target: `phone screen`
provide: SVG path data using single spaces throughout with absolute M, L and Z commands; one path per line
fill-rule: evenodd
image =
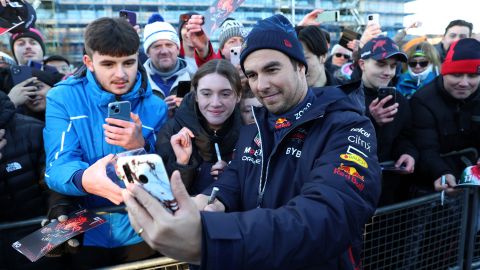
M 178 83 L 176 95 L 178 97 L 184 98 L 183 97 L 190 92 L 191 88 L 191 81 L 179 81 Z

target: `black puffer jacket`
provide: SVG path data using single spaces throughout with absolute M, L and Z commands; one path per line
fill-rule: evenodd
M 15 113 L 15 107 L 4 93 L 0 93 L 0 129 L 6 129 L 5 137 L 7 141 L 7 145 L 1 150 L 2 154 L 2 158 L 0 161 L 0 206 L 0 218 L 1 222 L 19 220 L 45 215 L 47 211 L 46 208 L 44 189 L 41 185 L 43 181 L 45 156 L 44 155 L 42 134 L 43 126 L 42 122 L 30 117 Z
M 479 124 L 472 121 L 472 115 L 474 111 L 479 109 L 480 103 L 480 93 L 479 89 L 467 99 L 463 100 L 459 100 L 454 98 L 444 89 L 442 76 L 438 76 L 436 79 L 422 88 L 414 94 L 411 100 L 411 107 L 415 115 L 414 127 L 415 133 L 415 141 L 420 151 L 421 160 L 419 165 L 422 172 L 427 176 L 429 185 L 443 174 L 452 174 L 458 177 L 466 166 L 464 162 L 459 162 L 460 157 L 454 158 L 443 158 L 439 155 L 472 147 L 480 151 L 480 139 Z M 475 163 L 476 156 L 466 155 L 471 163 Z
M 189 93 L 184 98 L 181 105 L 176 112 L 174 118 L 170 119 L 164 127 L 159 132 L 156 146 L 157 152 L 164 160 L 167 171 L 170 175 L 175 169 L 181 172 L 182 179 L 192 195 L 200 192 L 214 181 L 210 174 L 211 166 L 217 162 L 216 153 L 214 147 L 214 142 L 218 143 L 223 160 L 227 162 L 231 160 L 233 151 L 238 138 L 241 125 L 241 120 L 238 106 L 230 117 L 224 124 L 220 130 L 215 133 L 207 127 L 206 121 L 198 110 L 195 98 L 194 93 Z M 189 128 L 195 136 L 193 140 L 193 151 L 188 165 L 183 166 L 176 163 L 176 158 L 170 143 L 171 136 L 179 132 L 184 127 Z

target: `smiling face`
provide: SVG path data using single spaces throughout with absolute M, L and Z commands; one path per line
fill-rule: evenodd
M 445 90 L 452 96 L 457 99 L 466 99 L 471 95 L 476 92 L 480 84 L 480 74 L 449 74 L 443 76 L 443 81 Z
M 306 95 L 308 89 L 305 74 L 305 66 L 291 61 L 288 56 L 278 51 L 269 49 L 260 49 L 249 54 L 244 62 L 244 68 L 251 90 L 257 98 L 259 102 L 267 108 L 271 112 L 275 114 L 280 114 L 286 112 L 302 101 Z
M 38 62 L 42 62 L 43 58 L 43 51 L 41 46 L 39 42 L 32 38 L 28 37 L 23 37 L 18 39 L 14 42 L 13 47 L 14 53 L 19 65 L 26 65 L 29 60 Z
M 220 129 L 225 122 L 231 115 L 240 99 L 232 87 L 228 79 L 221 75 L 216 73 L 210 73 L 199 79 L 196 91 L 196 100 L 198 104 L 198 107 L 201 113 L 207 121 L 208 124 L 211 129 L 216 130 Z
M 92 56 L 84 55 L 84 62 L 88 69 L 93 73 L 103 89 L 116 95 L 121 95 L 127 93 L 132 88 L 135 83 L 138 69 L 138 55 L 137 53 L 127 56 L 117 57 L 106 55 L 101 55 L 96 52 L 94 52 Z
M 394 58 L 388 58 L 383 60 L 365 59 L 367 60 L 361 59 L 359 61 L 359 65 L 362 71 L 362 80 L 365 86 L 371 88 L 375 88 L 384 87 L 388 86 L 389 82 L 391 81 L 395 74 L 397 64 L 397 60 Z
M 147 54 L 156 68 L 162 72 L 166 72 L 172 70 L 176 65 L 179 52 L 178 46 L 173 42 L 169 40 L 161 39 L 153 43 L 148 49 Z

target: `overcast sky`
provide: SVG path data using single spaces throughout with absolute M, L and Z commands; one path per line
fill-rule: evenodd
M 404 26 L 416 20 L 420 20 L 423 24 L 421 28 L 408 33 L 417 35 L 430 34 L 443 34 L 446 27 L 450 21 L 457 19 L 462 19 L 470 22 L 474 24 L 473 33 L 480 33 L 480 9 L 478 8 L 480 5 L 480 0 L 418 0 L 405 4 L 405 12 L 412 13 L 416 15 L 406 16 L 404 22 Z

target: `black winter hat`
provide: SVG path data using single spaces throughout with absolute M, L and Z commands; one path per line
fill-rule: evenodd
M 258 21 L 247 36 L 243 45 L 240 57 L 240 64 L 243 71 L 244 71 L 244 62 L 248 55 L 256 50 L 265 49 L 270 49 L 279 51 L 301 63 L 305 66 L 305 72 L 307 72 L 308 66 L 303 53 L 303 49 L 301 44 L 297 37 L 295 30 L 287 18 L 282 15 L 278 14 L 268 18 Z
M 442 65 L 441 72 L 442 75 L 453 74 L 455 73 L 460 74 L 480 74 L 480 42 L 475 39 L 471 38 L 464 38 L 466 39 L 461 39 L 451 45 L 448 51 L 445 59 Z

